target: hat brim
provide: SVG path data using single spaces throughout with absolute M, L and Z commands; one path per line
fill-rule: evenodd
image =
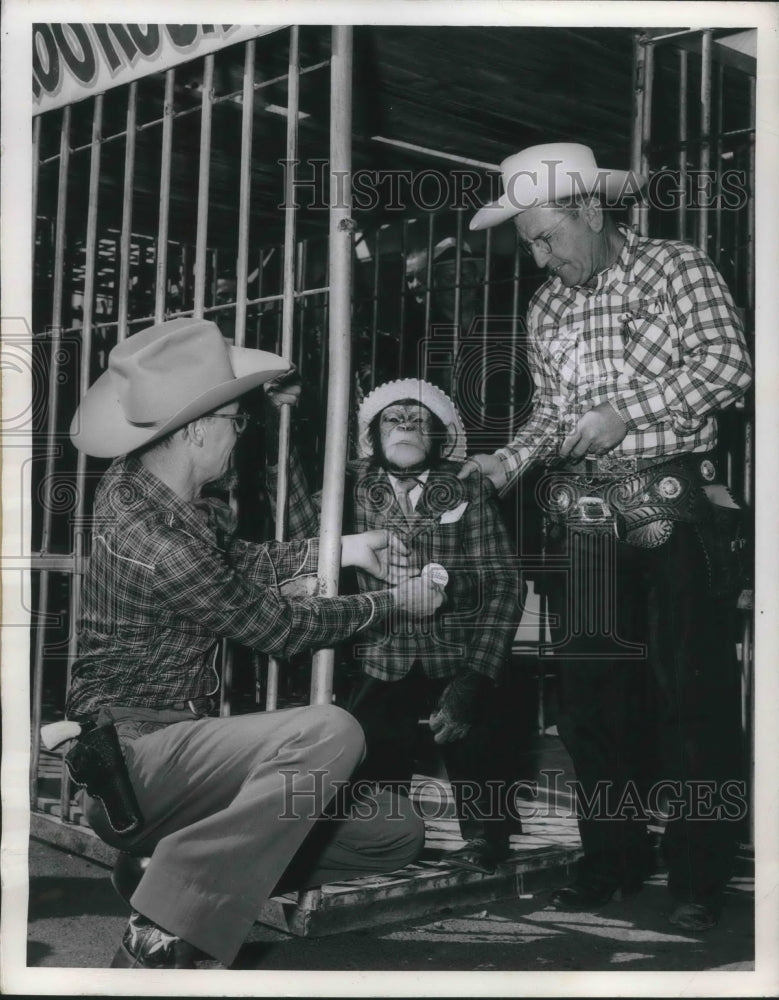
M 646 182 L 646 178 L 632 171 L 597 168 L 588 179 L 578 172 L 580 186 L 572 195 L 582 190 L 602 196 L 609 207 L 613 207 L 625 200 L 636 197 Z M 469 223 L 469 229 L 475 231 L 493 227 L 533 207 L 550 204 L 542 191 L 535 199 L 517 197 L 504 193 L 494 202 L 488 204 L 479 209 Z
M 212 387 L 163 422 L 144 424 L 131 423 L 125 417 L 116 394 L 113 380 L 109 371 L 104 372 L 85 394 L 73 418 L 70 429 L 70 437 L 76 448 L 91 456 L 101 458 L 115 458 L 152 443 L 189 422 L 236 399 L 248 391 L 289 371 L 292 366 L 278 355 L 269 352 L 230 346 L 228 352 L 235 378 Z

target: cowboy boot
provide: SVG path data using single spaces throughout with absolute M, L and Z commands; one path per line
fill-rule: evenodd
M 133 911 L 119 947 L 111 963 L 111 968 L 164 969 L 168 968 L 189 969 L 196 968 L 194 959 L 198 952 L 196 948 L 180 938 L 166 931 L 139 913 Z

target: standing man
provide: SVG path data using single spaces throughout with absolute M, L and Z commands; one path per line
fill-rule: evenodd
M 331 704 L 223 718 L 209 717 L 219 684 L 213 661 L 222 637 L 279 656 L 339 643 L 398 610 L 429 615 L 442 603 L 440 590 L 420 577 L 367 595 L 287 598 L 282 584 L 317 569 L 318 541 L 254 544 L 235 537 L 235 521 L 227 504 L 201 497 L 203 486 L 222 477 L 249 415 L 238 411 L 242 394 L 285 373 L 289 366 L 275 354 L 228 346 L 213 322 L 185 317 L 155 325 L 119 343 L 110 353 L 108 369 L 84 396 L 71 426 L 73 444 L 89 455 L 115 459 L 97 488 L 92 525 L 92 551 L 83 585 L 79 656 L 73 667 L 66 715 L 86 728 L 113 726 L 120 742 L 128 778 L 143 822 L 122 834 L 100 799 L 87 797 L 86 816 L 101 838 L 126 851 L 153 856 L 131 900 L 133 911 L 113 967 L 192 968 L 198 950 L 229 966 L 265 901 L 289 867 L 299 875 L 296 887 L 402 867 L 415 859 L 424 841 L 421 821 L 401 802 L 378 797 L 369 819 L 319 820 L 329 800 L 361 761 L 365 744 L 358 723 Z M 386 579 L 390 576 L 386 531 L 344 537 L 342 561 Z
M 553 143 L 529 148 L 503 161 L 504 196 L 479 211 L 470 226 L 478 230 L 513 218 L 521 245 L 549 275 L 528 306 L 530 360 L 536 387 L 532 414 L 507 447 L 468 459 L 459 475 L 467 476 L 477 467 L 503 490 L 535 462 L 550 468 L 538 495 L 545 509 L 550 575 L 550 607 L 559 622 L 553 650 L 560 663 L 560 731 L 576 770 L 583 857 L 576 882 L 553 895 L 557 906 L 586 910 L 639 890 L 649 870 L 645 835 L 648 811 L 666 814 L 664 850 L 675 907 L 670 918 L 674 925 L 697 932 L 715 924 L 736 847 L 736 823 L 745 809 L 739 754 L 739 680 L 731 622 L 738 591 L 738 508 L 718 476 L 714 451 L 717 440 L 716 412 L 740 398 L 751 383 L 751 367 L 740 320 L 725 283 L 704 252 L 680 242 L 644 238 L 613 221 L 607 209 L 640 188 L 641 178 L 629 172 L 598 168 L 592 150 L 579 144 Z

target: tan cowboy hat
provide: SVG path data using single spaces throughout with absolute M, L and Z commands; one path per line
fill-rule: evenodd
M 235 399 L 247 391 L 288 371 L 291 365 L 275 354 L 258 350 L 229 346 L 214 322 L 203 319 L 179 318 L 148 327 L 119 343 L 110 352 L 107 369 L 90 388 L 81 401 L 70 427 L 71 440 L 79 450 L 96 457 L 113 458 L 149 444 L 195 419 Z
M 358 436 L 357 447 L 360 458 L 372 457 L 373 451 L 368 428 L 375 416 L 388 406 L 401 400 L 410 399 L 426 407 L 439 418 L 446 428 L 446 442 L 442 452 L 442 457 L 456 461 L 464 461 L 466 453 L 466 433 L 460 415 L 450 397 L 435 385 L 424 380 L 411 378 L 390 381 L 378 386 L 366 395 L 358 410 Z
M 598 167 L 592 150 L 585 145 L 574 143 L 549 143 L 530 147 L 505 159 L 501 164 L 504 193 L 497 201 L 482 207 L 470 222 L 470 230 L 479 230 L 495 226 L 535 206 L 569 199 L 577 195 L 598 193 L 608 206 L 614 206 L 630 196 L 637 197 L 647 178 L 633 172 Z

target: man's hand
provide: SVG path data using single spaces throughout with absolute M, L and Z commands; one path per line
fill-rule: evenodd
M 574 432 L 566 437 L 560 450 L 560 457 L 578 459 L 588 455 L 599 455 L 608 451 L 620 443 L 627 434 L 627 425 L 609 403 L 603 403 L 586 412 L 580 419 Z
M 341 566 L 351 566 L 362 569 L 379 579 L 394 585 L 406 580 L 409 574 L 409 563 L 408 548 L 401 539 L 384 529 L 379 529 L 356 534 L 342 536 Z
M 480 454 L 469 457 L 461 467 L 457 475 L 459 479 L 464 479 L 478 471 L 484 476 L 490 479 L 498 491 L 505 485 L 508 479 L 504 464 L 495 454 Z
M 429 573 L 406 580 L 392 591 L 396 608 L 414 617 L 430 617 L 443 603 L 445 595 L 443 587 L 432 582 L 432 577 Z

